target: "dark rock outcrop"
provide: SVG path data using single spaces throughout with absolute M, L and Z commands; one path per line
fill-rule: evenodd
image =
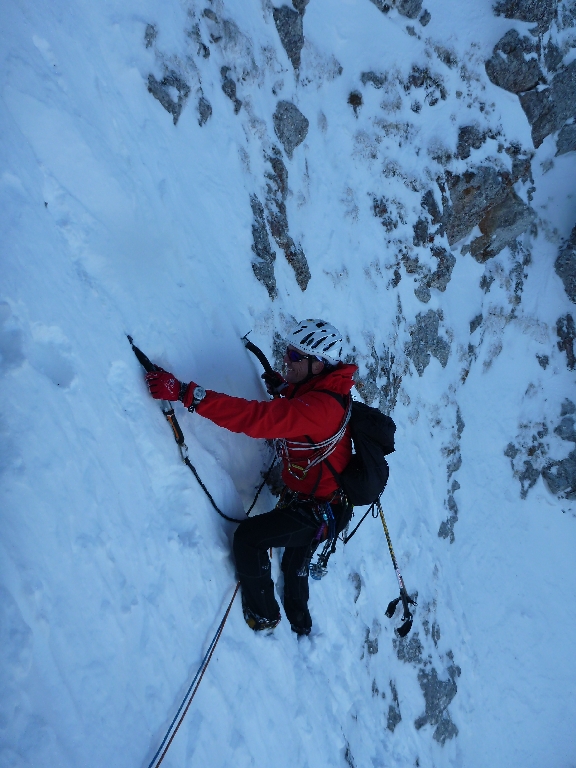
M 510 190 L 504 199 L 499 203 L 488 209 L 478 225 L 482 233 L 480 237 L 475 238 L 470 245 L 470 253 L 480 264 L 497 255 L 503 248 L 510 245 L 523 233 L 530 229 L 536 217 L 534 210 L 529 206 L 516 194 L 514 190 Z
M 503 200 L 510 185 L 506 173 L 488 165 L 469 169 L 460 176 L 447 172 L 447 184 L 452 204 L 444 212 L 444 219 L 448 241 L 451 246 L 466 236 L 481 219 L 489 208 Z
M 390 0 L 390 2 L 386 2 L 386 0 L 370 0 L 382 13 L 388 13 L 391 9 L 393 0 Z
M 479 149 L 486 139 L 486 133 L 479 130 L 476 126 L 470 125 L 460 126 L 459 130 L 456 155 L 461 159 L 469 159 L 472 149 Z
M 145 43 L 145 47 L 148 48 L 152 47 L 157 37 L 158 32 L 156 26 L 152 24 L 147 24 L 144 37 Z
M 560 49 L 551 38 L 547 44 L 544 53 L 544 62 L 546 67 L 549 72 L 556 72 L 563 59 L 563 55 Z
M 539 91 L 533 90 L 520 95 L 520 101 L 532 129 L 532 139 L 535 147 L 539 147 L 548 135 L 561 129 L 568 119 L 572 118 L 576 113 L 576 61 L 573 61 L 564 69 L 556 74 L 549 87 Z
M 496 85 L 504 89 L 517 94 L 534 88 L 545 79 L 537 59 L 532 56 L 538 51 L 538 45 L 536 39 L 525 36 L 521 37 L 516 30 L 509 30 L 494 47 L 492 57 L 485 63 L 486 71 L 490 80 Z
M 433 668 L 428 672 L 425 668 L 421 668 L 418 673 L 418 681 L 424 694 L 425 704 L 425 712 L 414 723 L 417 730 L 427 724 L 436 725 L 433 735 L 434 739 L 443 745 L 446 741 L 458 735 L 458 729 L 451 719 L 447 709 L 457 692 L 456 678 L 462 673 L 458 665 L 451 665 L 448 670 L 448 680 L 441 680 L 435 668 Z
M 451 278 L 452 271 L 456 262 L 454 255 L 441 246 L 432 246 L 431 252 L 438 262 L 437 267 L 427 279 L 427 285 L 431 288 L 435 288 L 440 291 L 444 292 Z
M 204 96 L 200 96 L 197 107 L 198 109 L 199 118 L 198 121 L 200 126 L 204 125 L 212 115 L 212 107 L 210 103 Z
M 298 109 L 295 105 L 290 102 L 284 101 L 279 101 L 273 116 L 273 122 L 276 135 L 282 144 L 287 155 L 291 160 L 295 149 L 306 137 L 309 126 L 309 121 Z
M 234 106 L 234 113 L 238 114 L 242 106 L 242 101 L 236 97 L 236 83 L 229 75 L 230 67 L 224 66 L 221 68 L 222 84 L 222 90 L 225 94 L 232 102 Z
M 394 6 L 399 14 L 407 18 L 416 19 L 420 13 L 422 9 L 423 0 L 370 0 L 381 12 L 387 14 Z M 425 17 L 423 25 L 425 26 L 430 19 Z
M 432 190 L 428 190 L 422 197 L 422 206 L 426 209 L 430 216 L 433 224 L 437 225 L 442 223 L 442 212 L 435 198 Z
M 550 25 L 556 14 L 557 0 L 500 0 L 494 6 L 494 10 L 497 15 L 502 15 L 510 19 L 515 19 L 527 22 L 537 23 L 540 31 L 546 30 Z
M 348 104 L 352 106 L 353 109 L 356 116 L 358 116 L 359 111 L 361 106 L 362 106 L 363 102 L 362 94 L 358 91 L 352 91 L 349 95 L 347 100 Z
M 404 89 L 406 93 L 413 89 L 424 89 L 425 93 L 424 102 L 430 106 L 434 106 L 441 100 L 447 100 L 447 90 L 441 76 L 433 73 L 426 67 L 421 67 L 413 64 L 407 80 L 404 84 Z
M 472 168 L 461 175 L 447 174 L 446 178 L 451 202 L 444 210 L 443 219 L 449 244 L 453 245 L 467 235 L 477 224 L 483 234 L 474 240 L 467 249 L 481 263 L 494 256 L 507 245 L 512 244 L 516 238 L 530 227 L 535 218 L 535 212 L 514 192 L 513 185 L 523 174 L 525 163 L 517 161 L 512 173 L 486 165 Z
M 311 275 L 306 257 L 301 247 L 295 244 L 289 233 L 286 206 L 285 202 L 288 194 L 288 173 L 279 148 L 274 146 L 267 158 L 270 164 L 271 170 L 266 173 L 266 208 L 267 222 L 271 233 L 278 246 L 284 251 L 287 260 L 293 269 L 298 284 L 302 291 L 306 290 Z
M 267 289 L 270 299 L 273 300 L 277 295 L 277 290 L 274 269 L 274 262 L 277 256 L 271 248 L 265 221 L 265 217 L 263 205 L 255 195 L 251 195 L 250 201 L 254 219 L 253 220 L 252 229 L 253 241 L 252 250 L 256 258 L 252 263 L 252 267 L 256 277 Z
M 419 269 L 417 266 L 414 271 L 423 275 L 415 292 L 416 297 L 425 304 L 431 299 L 431 287 L 444 292 L 451 278 L 452 271 L 456 262 L 454 255 L 441 246 L 432 246 L 431 250 L 432 256 L 436 258 L 438 262 L 437 268 L 431 272 L 426 268 Z M 409 270 L 411 265 L 407 265 Z
M 556 156 L 561 155 L 572 151 L 576 151 L 576 122 L 569 125 L 565 125 L 560 131 L 557 140 L 557 147 Z
M 548 462 L 542 471 L 543 478 L 552 493 L 570 499 L 576 498 L 576 450 L 572 450 L 564 460 Z M 564 440 L 576 442 L 576 434 L 575 421 L 576 405 L 570 400 L 566 398 L 561 407 L 561 421 L 553 431 Z
M 439 326 L 441 317 L 439 313 L 430 309 L 426 314 L 418 313 L 416 317 L 416 323 L 410 330 L 411 341 L 406 346 L 406 354 L 412 361 L 420 377 L 429 363 L 432 355 L 439 361 L 442 367 L 446 367 L 450 351 L 450 344 L 438 334 Z
M 576 499 L 576 450 L 573 450 L 564 460 L 550 462 L 542 471 L 542 476 L 550 491 L 554 494 L 571 500 Z
M 389 706 L 387 720 L 387 729 L 393 733 L 397 725 L 401 722 L 402 718 L 400 710 L 400 706 L 399 699 L 396 687 L 393 681 L 391 679 L 390 684 L 392 702 Z
M 431 15 L 429 11 L 425 9 L 419 19 L 420 24 L 425 27 L 426 26 L 427 26 L 431 19 Z
M 416 19 L 420 13 L 422 9 L 423 0 L 396 0 L 396 8 L 401 15 L 411 19 Z
M 563 282 L 565 290 L 570 300 L 576 304 L 576 225 L 572 231 L 570 238 L 561 251 L 555 262 L 555 271 Z
M 304 44 L 303 25 L 303 14 L 285 5 L 281 7 L 273 9 L 273 18 L 282 44 L 296 72 L 299 70 L 301 61 L 301 51 Z
M 576 366 L 576 359 L 574 345 L 576 338 L 576 329 L 573 317 L 569 312 L 565 316 L 561 317 L 557 320 L 557 333 L 559 340 L 557 343 L 559 351 L 565 351 L 567 358 L 567 367 L 571 370 L 575 370 Z
M 148 78 L 148 90 L 172 116 L 174 125 L 176 125 L 190 91 L 188 84 L 173 71 L 167 73 L 161 81 L 158 81 L 152 73 Z M 178 94 L 177 101 L 173 99 L 170 89 L 175 89 Z
M 455 539 L 454 527 L 458 519 L 458 507 L 452 492 L 450 493 L 447 500 L 446 505 L 450 514 L 447 519 L 442 522 L 438 531 L 438 537 L 450 540 L 450 543 L 454 543 Z M 454 484 L 456 484 L 458 488 L 460 487 L 456 480 L 454 480 Z
M 364 86 L 368 83 L 371 83 L 375 88 L 380 89 L 386 84 L 387 80 L 387 76 L 384 74 L 379 74 L 371 71 L 361 73 L 361 81 Z

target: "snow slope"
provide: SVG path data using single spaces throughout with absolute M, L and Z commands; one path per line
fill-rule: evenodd
M 245 625 L 236 600 L 213 661 L 163 765 L 174 766 L 487 766 L 567 768 L 576 764 L 574 503 L 553 496 L 540 479 L 523 499 L 504 449 L 540 420 L 554 426 L 575 379 L 556 345 L 556 319 L 571 308 L 552 263 L 574 224 L 575 153 L 554 159 L 554 139 L 546 138 L 532 162 L 539 233 L 523 237 L 524 265 L 508 248 L 484 266 L 455 249 L 456 264 L 445 293 L 434 289 L 427 307 L 414 295 L 414 281 L 397 259 L 410 244 L 423 193 L 443 171 L 437 147 L 455 147 L 459 125 L 472 118 L 531 149 L 530 129 L 517 98 L 489 83 L 482 65 L 505 30 L 530 26 L 495 17 L 487 0 L 469 6 L 449 0 L 430 0 L 428 27 L 368 2 L 312 0 L 304 17 L 305 46 L 298 80 L 280 42 L 269 2 L 207 2 L 223 29 L 221 41 L 199 2 L 18 3 L 8 0 L 1 11 L 2 88 L 0 171 L 2 247 L 0 302 L 1 641 L 0 766 L 147 766 L 184 695 L 235 587 L 230 541 L 235 527 L 219 518 L 179 456 L 162 414 L 149 396 L 125 336 L 128 332 L 151 358 L 183 379 L 245 398 L 264 398 L 258 367 L 239 340 L 247 332 L 271 356 L 273 333 L 283 334 L 292 318 L 323 316 L 342 330 L 360 367 L 360 392 L 380 396 L 386 350 L 396 355 L 393 370 L 401 379 L 393 414 L 399 430 L 384 507 L 400 568 L 419 604 L 412 634 L 400 644 L 383 612 L 398 590 L 379 521 L 367 520 L 351 543 L 332 558 L 328 578 L 312 585 L 313 635 L 299 641 L 284 620 L 271 637 L 255 636 Z M 253 273 L 251 194 L 266 197 L 267 152 L 277 143 L 272 118 L 278 99 L 293 101 L 310 122 L 307 137 L 288 160 L 287 214 L 291 236 L 304 249 L 312 277 L 305 292 L 276 244 L 274 301 Z M 192 459 L 219 504 L 230 516 L 242 516 L 271 458 L 268 447 L 178 410 Z M 450 346 L 445 366 L 434 356 L 420 377 L 406 351 L 417 314 L 441 310 L 440 337 Z M 415 113 L 403 85 L 413 64 L 428 64 L 442 77 L 448 97 Z M 177 123 L 147 90 L 148 75 L 162 79 L 167 68 L 179 71 L 192 90 Z M 397 225 L 390 238 L 374 213 L 373 200 L 382 196 L 395 200 Z M 221 87 L 223 65 L 231 68 L 243 106 L 237 114 Z M 360 83 L 366 70 L 390 74 L 385 90 Z M 433 51 L 447 45 L 468 72 L 446 66 Z M 212 116 L 200 127 L 195 106 L 200 90 L 212 107 Z M 564 458 L 570 448 L 550 430 L 547 438 L 553 458 Z M 357 115 L 346 100 L 360 88 L 364 102 Z M 201 56 L 192 31 L 196 24 L 211 56 Z M 458 504 L 450 538 L 437 535 Z M 256 508 L 263 513 L 275 503 L 266 490 Z M 148 24 L 158 31 L 151 46 L 144 46 Z M 497 152 L 492 139 L 473 159 Z M 484 321 L 471 337 L 470 322 L 482 312 Z M 539 365 L 536 355 L 549 355 L 549 367 Z

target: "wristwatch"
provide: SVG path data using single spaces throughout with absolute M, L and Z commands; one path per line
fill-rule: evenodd
M 200 386 L 196 386 L 193 392 L 193 401 L 188 409 L 191 413 L 199 404 L 206 396 L 206 390 Z

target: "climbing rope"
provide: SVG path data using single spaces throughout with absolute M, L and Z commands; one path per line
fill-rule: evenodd
M 211 659 L 222 632 L 227 619 L 240 586 L 240 581 L 236 585 L 234 592 L 218 628 L 199 667 L 193 680 L 157 751 L 149 765 L 148 768 L 158 768 L 162 762 L 189 708 Z
M 222 619 L 191 684 L 148 768 L 158 768 L 162 762 L 188 710 L 202 680 L 223 630 L 241 583 L 237 582 L 234 592 Z M 230 522 L 239 523 L 243 521 L 228 516 L 220 510 L 209 490 L 200 477 L 195 467 L 190 460 L 188 450 L 181 427 L 178 422 L 173 408 L 170 402 L 162 400 L 161 407 L 162 411 L 171 428 L 181 456 L 182 460 L 191 471 L 213 507 L 221 517 Z M 128 336 L 129 342 L 137 358 L 146 371 L 160 370 L 139 348 L 134 345 L 132 337 Z M 275 456 L 265 475 L 246 514 L 247 518 L 254 508 L 261 492 L 264 487 L 277 460 Z

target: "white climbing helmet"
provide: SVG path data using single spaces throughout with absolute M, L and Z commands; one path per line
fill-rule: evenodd
M 315 356 L 331 365 L 335 365 L 339 362 L 342 355 L 342 335 L 334 326 L 320 319 L 307 319 L 296 324 L 286 338 L 287 343 L 305 354 Z

